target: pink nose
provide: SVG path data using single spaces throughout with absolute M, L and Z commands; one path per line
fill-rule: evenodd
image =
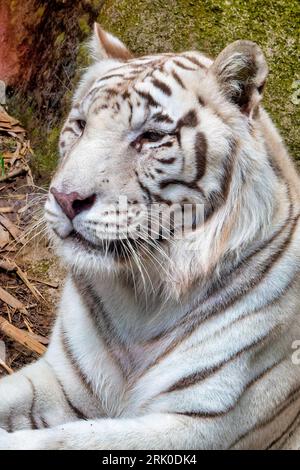
M 50 190 L 57 202 L 60 206 L 67 217 L 71 220 L 73 220 L 75 216 L 84 211 L 90 209 L 93 205 L 97 196 L 94 194 L 88 197 L 81 196 L 79 193 L 75 192 L 68 193 L 60 192 L 56 189 L 53 186 Z

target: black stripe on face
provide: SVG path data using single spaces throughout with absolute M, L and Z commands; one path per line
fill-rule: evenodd
M 186 88 L 182 80 L 177 73 L 173 70 L 172 69 L 171 73 L 176 82 L 178 83 L 181 88 L 186 89 Z
M 137 171 L 135 171 L 135 176 L 136 174 L 137 181 L 142 191 L 146 196 L 146 198 L 150 204 L 152 201 L 152 197 L 151 193 L 147 187 L 143 185 L 143 184 L 140 180 Z
M 105 89 L 104 92 L 106 94 L 106 98 L 109 99 L 118 95 L 119 95 L 119 93 L 116 89 L 112 88 L 108 88 L 110 89 Z
M 124 75 L 122 74 L 111 74 L 106 76 L 105 76 L 98 79 L 97 82 L 98 83 L 102 81 L 103 81 L 107 80 L 111 78 L 120 77 L 124 78 Z
M 156 160 L 163 164 L 167 164 L 166 165 L 174 163 L 174 162 L 176 159 L 175 157 L 171 157 L 167 159 L 159 159 L 159 158 Z
M 165 83 L 162 81 L 156 78 L 155 77 L 152 81 L 153 86 L 154 86 L 160 90 L 162 92 L 168 96 L 171 96 L 172 94 L 171 88 Z
M 199 180 L 204 176 L 206 168 L 207 143 L 206 139 L 203 133 L 199 131 L 196 135 L 195 144 L 196 170 L 197 168 L 196 180 Z
M 224 201 L 226 200 L 229 193 L 233 173 L 234 157 L 236 154 L 238 145 L 236 141 L 233 140 L 231 143 L 230 148 L 225 158 L 223 165 L 223 171 L 221 183 L 221 192 Z
M 140 90 L 135 89 L 136 93 L 148 102 L 148 105 L 153 107 L 157 107 L 161 106 L 159 104 L 153 97 L 149 92 L 145 92 Z
M 185 54 L 181 56 L 188 60 L 195 65 L 200 68 L 205 68 L 203 69 L 207 68 L 197 59 L 196 58 Z
M 196 111 L 192 109 L 193 110 L 188 111 L 185 115 L 178 120 L 177 125 L 177 130 L 180 131 L 182 127 L 190 127 L 192 128 L 197 126 L 198 124 L 198 119 Z
M 165 114 L 161 113 L 156 113 L 152 116 L 152 120 L 153 119 L 158 122 L 163 122 L 171 124 L 173 124 L 174 121 L 173 120 L 171 117 Z
M 182 61 L 176 60 L 174 60 L 174 63 L 179 67 L 185 70 L 192 71 L 197 71 L 197 69 L 190 67 L 189 67 L 181 62 Z

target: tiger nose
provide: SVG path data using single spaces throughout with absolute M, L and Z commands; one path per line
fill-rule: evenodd
M 93 205 L 97 196 L 94 194 L 88 197 L 81 196 L 78 192 L 71 192 L 69 193 L 59 192 L 56 188 L 52 187 L 50 191 L 53 195 L 55 199 L 60 206 L 67 217 L 71 220 L 73 220 L 75 216 L 84 211 L 90 209 Z

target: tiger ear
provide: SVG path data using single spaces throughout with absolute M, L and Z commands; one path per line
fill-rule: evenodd
M 214 73 L 221 88 L 226 97 L 232 102 L 238 105 L 244 114 L 251 115 L 261 100 L 265 81 L 268 73 L 268 69 L 266 61 L 262 51 L 255 42 L 243 40 L 238 40 L 226 47 L 218 56 L 211 67 L 212 72 Z
M 133 57 L 131 53 L 121 41 L 111 34 L 103 30 L 99 24 L 95 21 L 93 35 L 91 39 L 90 46 L 92 56 L 97 60 L 100 60 L 110 58 L 122 60 L 127 60 Z

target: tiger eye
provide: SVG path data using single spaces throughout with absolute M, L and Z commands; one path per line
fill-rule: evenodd
M 76 122 L 79 129 L 82 131 L 85 129 L 86 125 L 86 121 L 82 119 L 78 119 Z

